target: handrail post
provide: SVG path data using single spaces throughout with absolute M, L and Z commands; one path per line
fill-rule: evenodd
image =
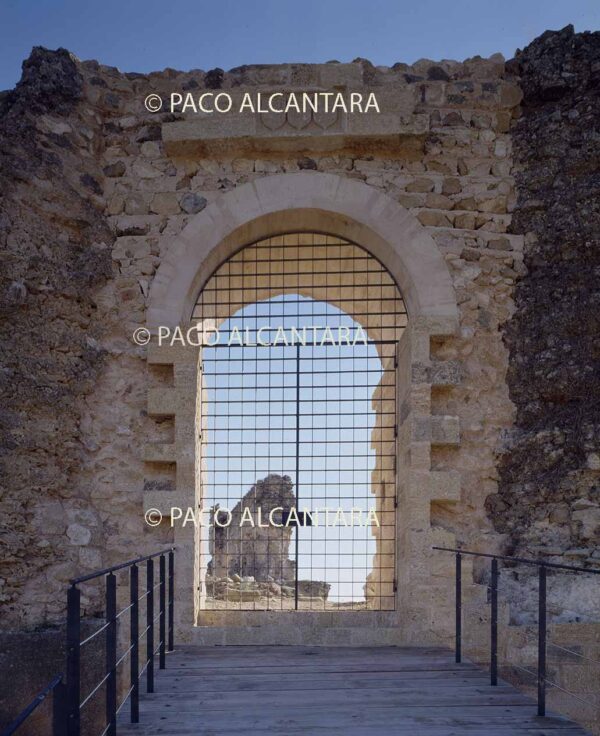
M 117 657 L 117 623 L 116 618 L 117 610 L 116 587 L 116 576 L 112 572 L 106 576 L 106 620 L 107 624 L 106 635 L 106 673 L 107 677 L 105 694 L 106 698 L 105 706 L 106 708 L 107 736 L 116 736 L 117 685 L 116 661 Z
M 130 644 L 131 648 L 130 659 L 130 686 L 131 690 L 130 711 L 130 719 L 131 723 L 139 723 L 139 571 L 138 567 L 135 563 L 130 569 Z
M 174 649 L 174 551 L 170 550 L 168 554 L 168 576 L 169 580 L 168 591 L 168 651 L 172 652 Z
M 497 658 L 498 636 L 498 561 L 494 558 L 491 562 L 491 634 L 490 681 L 491 686 L 497 686 Z
M 159 669 L 165 669 L 166 665 L 165 657 L 166 651 L 166 565 L 165 554 L 161 554 L 159 560 L 159 578 L 160 582 L 159 589 Z
M 66 665 L 67 677 L 67 707 L 68 715 L 67 730 L 68 736 L 80 736 L 80 642 L 81 638 L 80 631 L 81 626 L 80 619 L 80 589 L 73 585 L 68 589 L 67 598 L 67 623 L 66 627 L 67 649 L 67 661 Z
M 146 617 L 147 633 L 146 631 L 147 664 L 146 674 L 147 692 L 154 693 L 154 564 L 153 559 L 148 559 L 146 567 L 147 598 Z
M 461 576 L 462 569 L 461 562 L 462 558 L 460 552 L 457 552 L 455 559 L 455 659 L 456 663 L 461 663 L 462 653 L 461 641 L 462 637 L 462 574 Z
M 546 607 L 546 567 L 542 564 L 539 568 L 538 628 L 538 716 L 545 716 L 546 675 L 546 629 L 547 623 L 546 618 L 547 614 Z
M 67 731 L 68 718 L 67 709 L 67 689 L 65 684 L 62 680 L 54 687 L 52 698 L 52 736 L 67 736 Z

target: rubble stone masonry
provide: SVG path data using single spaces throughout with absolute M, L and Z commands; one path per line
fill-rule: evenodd
M 456 540 L 471 548 L 587 559 L 597 542 L 600 525 L 599 375 L 598 120 L 599 34 L 576 34 L 569 28 L 542 36 L 507 64 L 501 56 L 378 67 L 361 58 L 349 64 L 250 66 L 223 70 L 136 74 L 77 59 L 64 50 L 33 49 L 17 88 L 0 97 L 0 232 L 2 259 L 0 282 L 2 509 L 0 588 L 3 627 L 22 630 L 62 622 L 67 578 L 153 550 L 172 539 L 168 524 L 151 530 L 143 522 L 143 492 L 176 490 L 174 464 L 156 457 L 144 460 L 144 445 L 174 442 L 175 423 L 166 415 L 156 422 L 147 412 L 148 390 L 172 386 L 174 378 L 168 366 L 146 364 L 146 350 L 132 344 L 132 330 L 145 325 L 149 291 L 170 242 L 197 215 L 224 193 L 264 177 L 307 170 L 360 181 L 407 209 L 434 240 L 452 277 L 461 323 L 454 335 L 431 343 L 431 414 L 455 418 L 455 432 L 431 440 L 430 469 L 458 481 L 431 502 L 430 521 L 440 540 Z M 148 112 L 142 103 L 150 92 L 165 98 L 173 91 L 231 91 L 290 89 L 374 90 L 383 110 L 373 129 L 366 118 L 256 116 L 212 122 L 187 113 Z M 96 588 L 83 586 L 83 609 L 89 615 L 101 609 Z
M 507 381 L 516 412 L 515 425 L 506 437 L 499 465 L 500 479 L 499 493 L 488 498 L 487 507 L 497 530 L 506 535 L 508 552 L 559 558 L 574 564 L 590 559 L 600 559 L 600 276 L 600 149 L 597 137 L 600 117 L 600 33 L 575 34 L 570 26 L 557 33 L 544 33 L 509 64 L 520 78 L 524 96 L 521 115 L 511 129 L 518 197 L 509 231 L 524 235 L 526 276 L 519 281 L 515 293 L 516 312 L 503 331 L 510 356 Z

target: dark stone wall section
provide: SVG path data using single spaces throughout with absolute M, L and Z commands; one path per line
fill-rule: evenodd
M 487 507 L 498 531 L 506 535 L 508 551 L 544 555 L 562 555 L 583 561 L 600 555 L 592 550 L 600 541 L 600 81 L 600 33 L 575 34 L 572 25 L 558 32 L 546 32 L 508 63 L 520 77 L 524 94 L 522 114 L 512 129 L 518 196 L 511 231 L 525 235 L 525 261 L 527 273 L 516 286 L 516 312 L 505 328 L 504 340 L 510 352 L 508 379 L 511 398 L 517 409 L 515 430 L 507 437 L 500 461 L 500 492 L 487 498 Z

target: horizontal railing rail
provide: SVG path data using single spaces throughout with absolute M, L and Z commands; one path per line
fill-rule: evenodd
M 52 693 L 52 736 L 64 736 L 66 694 L 64 681 L 62 672 L 55 676 L 35 697 L 21 712 L 13 721 L 0 732 L 0 736 L 13 736 L 18 730 L 46 699 Z
M 435 546 L 431 549 L 442 551 L 457 553 L 463 555 L 494 559 L 536 566 L 578 572 L 596 574 L 600 574 L 600 568 L 587 568 L 579 566 L 568 565 L 560 563 L 555 563 L 518 557 L 500 555 L 489 553 L 482 553 L 461 549 Z
M 69 580 L 69 585 L 77 585 L 102 576 L 119 571 L 132 566 L 169 553 L 170 551 L 174 551 L 174 547 L 148 555 L 143 556 L 91 573 L 75 578 Z
M 154 692 L 155 658 L 158 654 L 158 669 L 166 669 L 166 653 L 174 651 L 174 602 L 175 576 L 174 563 L 175 547 L 169 548 L 72 579 L 67 594 L 66 639 L 66 682 L 63 674 L 58 674 L 2 732 L 0 736 L 11 736 L 24 724 L 49 694 L 53 694 L 52 736 L 81 736 L 82 710 L 104 689 L 105 726 L 98 736 L 117 736 L 117 715 L 129 700 L 130 706 L 130 722 L 139 723 L 140 680 L 145 673 L 146 693 Z M 104 624 L 82 640 L 81 593 L 79 585 L 103 577 L 105 581 L 105 597 Z M 86 645 L 104 633 L 105 666 L 102 676 L 82 699 L 81 690 L 82 684 L 81 671 Z M 129 604 L 117 611 L 117 578 L 115 573 L 129 570 Z M 129 611 L 129 646 L 118 656 L 118 621 Z M 129 675 L 121 703 L 117 705 L 119 668 L 129 657 Z M 140 604 L 145 600 L 145 628 L 140 632 Z M 145 564 L 145 591 L 140 594 L 140 566 Z M 140 670 L 141 642 L 145 641 L 145 662 Z M 158 558 L 158 581 L 154 562 Z
M 547 621 L 548 604 L 547 599 L 547 573 L 548 569 L 584 574 L 600 574 L 600 569 L 577 566 L 532 559 L 471 551 L 466 549 L 434 546 L 433 550 L 455 554 L 455 661 L 459 664 L 462 660 L 463 636 L 462 593 L 462 560 L 463 556 L 491 559 L 489 591 L 490 595 L 490 684 L 495 687 L 498 683 L 498 585 L 500 574 L 499 561 L 515 564 L 523 564 L 538 567 L 537 671 L 530 670 L 515 664 L 514 666 L 525 671 L 537 679 L 537 711 L 539 716 L 546 716 L 546 685 L 552 685 L 580 700 L 578 696 L 550 681 L 547 676 L 547 646 L 557 646 L 554 642 L 548 640 Z M 587 659 L 576 652 L 571 652 L 577 655 Z M 600 610 L 596 615 L 600 620 Z
M 155 657 L 158 653 L 159 669 L 166 668 L 166 653 L 174 649 L 174 559 L 175 547 L 167 549 L 73 579 L 67 595 L 67 678 L 66 689 L 67 711 L 67 736 L 81 736 L 81 711 L 104 687 L 105 711 L 105 727 L 98 736 L 117 736 L 117 715 L 129 698 L 131 723 L 139 723 L 140 678 L 146 673 L 146 693 L 154 693 Z M 82 641 L 81 636 L 81 592 L 78 585 L 105 576 L 105 624 Z M 83 647 L 102 632 L 105 632 L 105 668 L 103 676 L 82 700 L 81 695 L 81 652 Z M 117 620 L 129 610 L 130 645 L 118 658 L 117 647 Z M 129 569 L 129 604 L 117 612 L 117 579 L 114 573 Z M 118 668 L 128 656 L 130 663 L 128 688 L 122 701 L 118 705 Z M 145 629 L 139 634 L 140 602 L 146 601 Z M 145 563 L 145 592 L 140 596 L 139 566 Z M 146 640 L 146 660 L 140 671 L 140 642 Z M 159 574 L 157 583 L 154 562 L 159 559 Z M 154 634 L 158 621 L 158 643 Z M 158 597 L 158 613 L 154 612 L 156 599 Z

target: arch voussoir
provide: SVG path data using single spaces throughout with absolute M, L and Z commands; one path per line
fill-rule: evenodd
M 383 263 L 397 281 L 412 319 L 428 320 L 433 324 L 444 325 L 444 332 L 452 331 L 458 323 L 458 313 L 452 282 L 444 260 L 433 239 L 413 215 L 391 198 L 366 184 L 334 175 L 311 171 L 272 175 L 244 185 L 224 194 L 193 218 L 169 247 L 150 290 L 147 317 L 148 326 L 152 329 L 164 324 L 169 326 L 188 322 L 197 293 L 216 267 L 244 244 L 285 230 L 326 231 L 359 242 Z

